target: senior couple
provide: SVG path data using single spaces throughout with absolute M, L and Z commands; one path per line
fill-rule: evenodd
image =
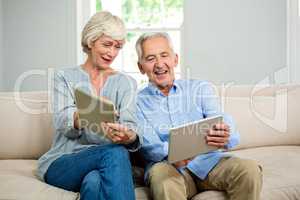
M 231 117 L 220 112 L 218 100 L 211 86 L 208 82 L 196 80 L 174 80 L 174 69 L 178 63 L 178 56 L 173 50 L 172 42 L 166 33 L 144 33 L 135 44 L 138 57 L 138 68 L 142 74 L 146 74 L 150 83 L 136 95 L 137 86 L 135 81 L 128 76 L 115 70 L 111 65 L 125 43 L 125 26 L 121 19 L 108 12 L 97 12 L 88 22 L 83 29 L 81 42 L 84 52 L 88 55 L 85 63 L 79 66 L 57 70 L 54 76 L 53 100 L 55 136 L 50 150 L 39 159 L 38 173 L 42 180 L 49 184 L 63 189 L 80 193 L 80 198 L 84 200 L 134 200 L 135 196 L 128 151 L 132 152 L 138 150 L 147 162 L 145 179 L 150 188 L 153 200 L 182 200 L 189 199 L 199 191 L 208 190 L 225 190 L 230 200 L 255 200 L 259 199 L 262 183 L 262 173 L 260 168 L 254 161 L 237 158 L 219 151 L 199 155 L 191 159 L 169 164 L 166 160 L 168 153 L 168 128 L 215 115 L 223 114 L 224 123 L 216 124 L 208 133 L 206 138 L 208 145 L 229 149 L 238 144 L 239 137 Z M 107 123 L 103 125 L 107 137 L 102 138 L 85 129 L 80 128 L 78 116 L 74 102 L 74 88 L 80 87 L 88 93 L 107 98 L 113 101 L 119 116 L 117 123 Z

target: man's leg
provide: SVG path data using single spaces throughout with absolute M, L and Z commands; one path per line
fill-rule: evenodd
M 149 182 L 152 195 L 153 199 L 156 200 L 185 200 L 187 199 L 189 195 L 189 191 L 187 187 L 187 183 L 183 175 L 179 173 L 175 167 L 174 166 L 164 162 L 159 162 L 161 163 L 157 163 L 152 166 L 149 172 Z
M 223 158 L 215 168 L 211 171 L 206 179 L 202 181 L 197 178 L 197 185 L 200 190 L 212 190 L 210 189 L 218 190 L 222 190 L 226 191 L 229 199 L 232 200 L 245 200 L 243 199 L 252 200 L 259 200 L 262 187 L 262 174 L 260 166 L 253 160 L 237 158 L 238 157 L 232 157 L 228 158 Z

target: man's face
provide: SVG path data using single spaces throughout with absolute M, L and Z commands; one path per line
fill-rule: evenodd
M 148 77 L 150 82 L 154 83 L 159 89 L 163 89 L 170 88 L 173 84 L 175 78 L 174 69 L 178 63 L 178 56 L 174 53 L 169 44 L 167 40 L 163 37 L 154 37 L 147 40 L 143 42 L 142 48 L 143 56 L 138 64 L 140 70 L 142 74 L 146 74 Z

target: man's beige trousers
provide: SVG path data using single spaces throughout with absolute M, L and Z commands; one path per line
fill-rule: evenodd
M 191 198 L 199 192 L 206 190 L 220 190 L 225 191 L 229 200 L 259 200 L 262 184 L 262 173 L 261 168 L 254 160 L 242 159 L 234 157 L 225 157 L 219 162 L 208 175 L 205 180 L 201 180 L 187 170 L 182 174 L 177 171 L 173 166 L 165 162 L 156 163 L 149 171 L 149 182 L 152 195 L 154 200 L 185 200 Z

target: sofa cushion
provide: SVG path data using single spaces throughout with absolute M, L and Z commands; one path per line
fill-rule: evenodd
M 281 145 L 300 145 L 300 123 L 297 123 L 299 112 L 300 114 L 300 107 L 298 103 L 300 100 L 300 86 L 291 86 L 282 88 L 272 87 L 268 87 L 257 89 L 257 91 L 252 94 L 248 91 L 248 96 L 245 94 L 248 89 L 244 89 L 244 93 L 234 93 L 234 91 L 239 91 L 238 87 L 230 88 L 227 93 L 224 94 L 222 101 L 225 112 L 226 112 L 232 115 L 235 121 L 241 137 L 241 142 L 235 149 L 264 146 Z
M 297 105 L 300 100 L 300 85 L 288 85 L 286 86 L 259 87 L 249 86 L 232 86 L 219 89 L 219 93 L 224 110 L 233 116 L 236 122 L 239 131 L 241 135 L 241 142 L 236 149 L 272 145 L 289 145 L 300 144 L 300 123 L 297 123 L 300 107 Z M 0 135 L 0 141 L 7 141 L 1 144 L 0 151 L 0 159 L 35 159 L 48 150 L 52 142 L 53 134 L 50 97 L 47 92 L 30 92 L 14 93 L 10 92 L 8 93 L 0 93 L 0 111 L 6 115 L 0 115 L 0 120 L 2 125 Z
M 34 174 L 37 166 L 37 160 L 0 160 L 0 199 L 13 199 L 20 200 L 18 199 L 31 200 L 68 200 L 72 200 L 79 199 L 78 193 L 70 192 L 47 184 L 37 179 Z M 149 189 L 145 187 L 138 187 L 135 191 L 137 200 L 146 200 L 150 199 Z
M 151 200 L 149 188 L 147 187 L 139 187 L 135 188 L 135 190 L 136 200 Z
M 136 166 L 132 166 L 132 173 L 135 187 L 141 187 L 145 186 L 144 181 L 144 168 L 143 168 Z
M 14 96 L 14 93 L 0 93 L 0 97 L 1 113 L 0 118 L 1 124 L 0 137 L 0 141 L 2 141 L 0 148 L 0 159 L 35 159 L 39 157 L 50 148 L 53 136 L 52 117 L 49 111 L 48 102 L 48 96 L 46 92 L 28 92 L 19 94 L 23 96 Z
M 300 162 L 299 156 L 300 154 L 300 146 L 274 146 L 272 147 L 263 147 L 239 150 L 232 152 L 235 155 L 242 158 L 247 158 L 255 160 L 262 166 L 263 170 L 263 181 L 262 200 L 294 200 L 299 199 L 300 195 L 300 174 L 299 176 Z M 199 194 L 194 197 L 193 200 L 207 200 L 211 199 L 218 200 L 225 200 L 225 193 L 216 191 L 207 191 Z
M 35 199 L 46 200 L 51 200 L 55 199 L 60 200 L 74 200 L 79 198 L 78 194 L 54 187 L 47 184 L 37 179 L 34 175 L 37 164 L 37 161 L 33 160 L 0 160 L 0 199 L 20 199 L 31 200 Z

